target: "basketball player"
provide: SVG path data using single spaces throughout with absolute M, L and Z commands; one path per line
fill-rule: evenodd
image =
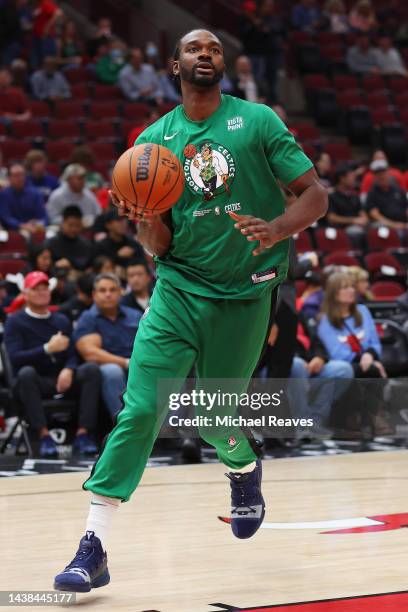
M 259 358 L 268 330 L 278 285 L 285 279 L 288 265 L 288 237 L 307 227 L 324 214 L 327 208 L 327 194 L 319 182 L 313 166 L 276 114 L 268 107 L 221 94 L 219 84 L 224 72 L 223 48 L 219 39 L 207 30 L 195 30 L 183 36 L 177 45 L 173 70 L 181 85 L 182 104 L 150 126 L 141 134 L 136 143 L 154 142 L 170 148 L 182 162 L 186 183 L 183 195 L 169 213 L 155 217 L 143 215 L 139 223 L 139 239 L 149 252 L 155 254 L 159 278 L 152 297 L 150 308 L 140 324 L 131 359 L 123 407 L 100 455 L 83 487 L 93 493 L 86 529 L 75 558 L 55 580 L 55 589 L 84 592 L 109 583 L 106 548 L 109 526 L 121 502 L 128 501 L 139 482 L 166 413 L 165 407 L 157 404 L 157 382 L 162 379 L 184 379 L 195 363 L 198 380 L 221 378 L 239 380 L 245 390 Z M 231 528 L 237 538 L 249 538 L 258 530 L 264 517 L 265 505 L 261 490 L 262 469 L 257 445 L 247 432 L 237 427 L 217 428 L 200 428 L 200 436 L 216 448 L 219 459 L 227 467 L 231 490 Z M 286 212 L 278 180 L 298 198 Z M 121 212 L 134 219 L 139 212 L 126 203 L 115 201 Z

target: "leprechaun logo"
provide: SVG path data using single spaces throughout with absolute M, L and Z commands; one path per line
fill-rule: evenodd
M 205 200 L 211 200 L 221 193 L 226 193 L 230 196 L 230 187 L 235 177 L 236 170 L 234 160 L 230 152 L 222 145 L 206 141 L 197 145 L 190 143 L 184 149 L 185 162 L 184 163 L 184 170 L 187 184 L 192 191 L 196 193 L 202 193 Z

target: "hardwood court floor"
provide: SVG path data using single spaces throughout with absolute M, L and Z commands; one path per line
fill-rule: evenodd
M 239 541 L 232 536 L 229 525 L 217 520 L 218 515 L 228 515 L 229 488 L 222 464 L 204 465 L 164 467 L 147 469 L 141 484 L 130 502 L 122 505 L 111 533 L 109 549 L 109 565 L 112 581 L 108 586 L 77 597 L 83 609 L 173 612 L 209 612 L 221 609 L 209 604 L 220 603 L 239 608 L 403 590 L 407 589 L 408 533 L 406 529 L 357 533 L 328 534 L 323 532 L 343 525 L 288 525 L 262 529 L 249 541 Z M 408 512 L 408 451 L 283 459 L 264 462 L 264 492 L 267 503 L 266 523 L 299 523 L 368 517 Z M 74 473 L 2 479 L 0 486 L 0 527 L 1 547 L 0 590 L 52 590 L 52 577 L 70 561 L 83 531 L 90 496 L 79 487 L 87 474 Z

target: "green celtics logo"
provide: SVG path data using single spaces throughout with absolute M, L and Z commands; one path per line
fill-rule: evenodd
M 204 142 L 197 145 L 189 143 L 184 149 L 184 157 L 185 155 L 184 168 L 186 182 L 190 189 L 195 193 L 202 193 L 205 200 L 211 200 L 218 195 L 222 193 L 226 193 L 230 196 L 230 187 L 235 177 L 236 169 L 234 160 L 231 154 L 223 145 L 208 142 Z

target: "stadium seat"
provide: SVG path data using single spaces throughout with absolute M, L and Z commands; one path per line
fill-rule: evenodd
M 407 153 L 407 143 L 405 130 L 405 126 L 401 123 L 394 122 L 393 124 L 383 125 L 380 129 L 380 146 L 385 152 L 390 163 L 397 165 L 401 165 L 406 163 Z
M 408 340 L 404 329 L 396 322 L 385 319 L 376 319 L 375 323 L 382 347 L 381 361 L 386 369 L 388 376 L 393 377 L 406 375 L 408 368 Z
M 312 241 L 311 235 L 309 231 L 306 230 L 294 235 L 296 251 L 299 254 L 311 251 L 314 251 L 314 247 Z
M 128 137 L 130 133 L 134 128 L 139 126 L 144 125 L 144 120 L 140 118 L 139 118 L 132 121 L 122 121 L 119 127 L 121 137 L 127 142 Z
M 336 89 L 340 92 L 347 90 L 354 90 L 359 89 L 359 82 L 357 76 L 349 74 L 339 74 L 333 76 L 333 82 Z
M 3 154 L 4 162 L 9 163 L 13 161 L 23 161 L 25 156 L 31 148 L 31 144 L 27 141 L 14 139 L 5 139 L 1 144 L 1 149 Z
M 45 241 L 46 237 L 45 230 L 37 230 L 37 231 L 31 234 L 30 238 L 31 244 L 38 245 L 36 244 L 41 244 Z
M 331 227 L 325 228 L 318 228 L 315 233 L 318 251 L 325 254 L 341 251 L 346 252 L 353 250 L 351 242 L 345 230 Z
M 310 123 L 303 122 L 301 123 L 295 123 L 290 125 L 290 129 L 295 130 L 297 134 L 297 138 L 301 141 L 314 140 L 318 140 L 320 137 L 320 132 L 314 125 Z
M 322 59 L 319 45 L 313 42 L 309 42 L 307 43 L 303 43 L 298 45 L 296 50 L 297 64 L 299 72 L 303 74 L 306 73 L 317 73 L 321 69 L 322 65 Z
M 395 105 L 396 105 L 398 109 L 404 110 L 408 108 L 408 92 L 400 94 L 399 94 L 394 97 Z
M 365 267 L 370 274 L 373 280 L 376 280 L 393 277 L 400 277 L 404 281 L 406 276 L 406 272 L 398 260 L 392 255 L 386 252 L 375 252 L 365 255 L 364 259 Z
M 371 115 L 367 107 L 364 106 L 356 108 L 348 108 L 345 119 L 347 135 L 352 144 L 362 145 L 371 144 L 372 134 L 372 124 Z
M 371 290 L 376 300 L 387 301 L 392 300 L 399 296 L 403 294 L 405 290 L 400 284 L 392 281 L 377 281 L 371 285 Z
M 324 266 L 334 265 L 345 266 L 360 266 L 361 264 L 357 258 L 342 251 L 334 252 L 324 257 L 323 262 Z
M 55 117 L 58 119 L 78 119 L 85 116 L 85 110 L 83 102 L 78 101 L 66 100 L 56 102 L 55 107 Z
M 8 274 L 17 274 L 21 272 L 27 267 L 27 262 L 22 259 L 17 259 L 15 258 L 13 259 L 0 259 L 0 275 L 4 278 Z
M 150 112 L 150 108 L 148 105 L 141 103 L 127 103 L 124 107 L 123 115 L 126 119 L 135 120 L 140 120 L 141 123 L 147 118 Z
M 80 67 L 76 68 L 71 68 L 64 70 L 64 74 L 67 79 L 71 84 L 89 82 L 93 77 L 93 72 L 84 67 Z
M 391 91 L 395 94 L 399 94 L 408 93 L 408 78 L 404 77 L 394 77 L 389 80 L 388 86 Z
M 389 107 L 391 102 L 388 93 L 381 91 L 378 92 L 372 91 L 367 93 L 366 101 L 368 106 L 373 109 L 380 108 L 385 108 Z
M 165 103 L 161 104 L 158 108 L 158 111 L 160 115 L 161 116 L 173 110 L 177 105 L 176 103 L 168 102 L 169 103 Z
M 362 76 L 362 86 L 365 91 L 374 92 L 386 89 L 386 84 L 383 76 L 375 74 L 367 74 Z
M 325 31 L 316 33 L 316 39 L 321 46 L 330 46 L 334 45 L 343 46 L 343 41 L 341 35 L 333 32 Z
M 313 111 L 318 124 L 325 127 L 332 127 L 336 126 L 338 121 L 339 109 L 337 103 L 335 90 L 331 89 L 324 89 L 316 92 L 313 103 Z
M 97 161 L 95 162 L 93 167 L 95 171 L 100 173 L 106 180 L 110 180 L 111 164 L 109 163 L 113 160 L 105 161 L 107 160 L 102 160 L 102 162 Z M 118 155 L 115 156 L 118 157 Z
M 401 242 L 398 233 L 395 229 L 382 226 L 384 227 L 372 227 L 368 229 L 367 237 L 369 250 L 372 251 L 385 251 L 391 249 L 397 249 L 401 247 Z
M 5 124 L 0 122 L 0 136 L 2 137 L 6 135 L 7 131 L 6 125 Z
M 113 119 L 117 119 L 120 114 L 117 102 L 91 102 L 89 109 L 89 114 L 92 119 L 97 120 L 101 120 L 110 118 Z
M 365 99 L 363 93 L 360 89 L 350 89 L 337 93 L 336 97 L 338 105 L 345 109 L 354 107 L 365 106 Z
M 91 96 L 91 91 L 89 85 L 85 82 L 86 83 L 82 83 L 72 84 L 71 89 L 72 97 L 77 100 L 84 100 L 82 101 L 88 100 Z
M 295 281 L 296 293 L 297 297 L 300 297 L 304 292 L 306 288 L 306 282 L 302 280 L 298 280 L 300 281 Z
M 32 119 L 27 121 L 14 121 L 11 125 L 11 132 L 13 137 L 26 140 L 41 139 L 44 137 L 43 127 L 41 123 Z
M 112 85 L 107 85 L 95 84 L 93 88 L 93 97 L 97 100 L 101 101 L 105 101 L 122 100 L 123 96 L 122 92 L 120 88 Z
M 392 124 L 396 122 L 396 117 L 395 113 L 392 108 L 388 107 L 380 108 L 370 108 L 370 113 L 371 119 L 373 126 L 380 127 L 386 124 Z
M 0 242 L 0 258 L 21 258 L 27 256 L 27 243 L 24 237 L 19 233 L 10 229 L 8 232 L 8 240 L 5 242 Z
M 60 163 L 65 162 L 69 160 L 72 154 L 74 148 L 74 144 L 68 142 L 50 141 L 46 143 L 46 152 L 49 158 Z
M 347 161 L 352 159 L 352 152 L 349 145 L 346 143 L 328 143 L 324 145 L 324 149 L 330 156 L 333 160 L 338 161 Z
M 95 156 L 98 160 L 108 160 L 106 161 L 115 160 L 118 156 L 116 148 L 112 142 L 105 142 L 97 141 L 89 143 L 89 147 L 93 152 Z
M 32 117 L 36 119 L 44 119 L 49 117 L 51 113 L 49 105 L 46 102 L 37 100 L 31 100 L 29 103 L 29 107 L 31 111 Z
M 78 121 L 74 119 L 68 120 L 60 120 L 50 120 L 48 124 L 47 133 L 49 138 L 56 139 L 62 138 L 72 140 L 80 138 L 81 132 L 79 126 Z
M 331 86 L 330 82 L 325 75 L 321 74 L 309 74 L 304 77 L 303 82 L 306 91 L 318 90 L 325 89 L 329 89 Z
M 115 127 L 111 121 L 97 121 L 89 120 L 84 123 L 84 131 L 86 138 L 91 140 L 108 139 L 113 139 L 117 138 L 117 133 Z

